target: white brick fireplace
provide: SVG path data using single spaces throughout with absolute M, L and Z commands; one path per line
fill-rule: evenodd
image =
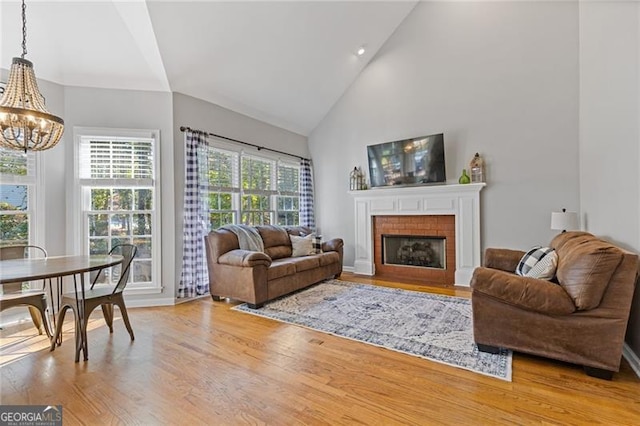
M 480 265 L 481 250 L 480 235 L 480 192 L 486 184 L 482 183 L 454 184 L 431 186 L 399 187 L 381 188 L 350 192 L 355 201 L 355 252 L 354 273 L 368 275 L 375 275 L 372 223 L 372 217 L 382 215 L 406 216 L 425 215 L 455 215 L 455 284 L 468 286 L 474 269 Z

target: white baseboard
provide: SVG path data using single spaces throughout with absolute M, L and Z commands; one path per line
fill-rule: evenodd
M 206 294 L 192 297 L 188 298 L 177 298 L 174 300 L 174 304 L 176 305 L 200 299 L 207 298 L 211 297 L 210 292 Z
M 25 321 L 32 321 L 30 316 L 29 311 L 26 306 L 19 306 L 17 307 L 8 309 L 0 314 L 0 329 L 11 326 L 18 323 Z
M 126 307 L 128 308 L 149 307 L 168 306 L 172 306 L 176 303 L 173 298 L 151 298 L 147 299 L 126 299 Z
M 633 370 L 640 379 L 640 358 L 632 350 L 626 342 L 623 347 L 623 355 L 624 357 L 630 365 Z
M 343 271 L 353 273 L 354 271 L 354 267 L 352 266 L 343 266 Z

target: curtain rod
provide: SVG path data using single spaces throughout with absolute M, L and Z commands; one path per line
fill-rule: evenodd
M 180 129 L 181 132 L 190 131 L 204 134 L 206 136 L 211 136 L 226 140 L 256 148 L 258 151 L 263 150 L 269 151 L 288 156 L 298 158 L 301 160 L 306 160 L 310 161 L 310 159 L 297 155 L 265 147 L 235 139 L 204 131 L 190 128 L 190 127 L 181 126 Z

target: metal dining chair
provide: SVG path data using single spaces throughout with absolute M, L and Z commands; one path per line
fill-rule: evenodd
M 42 289 L 23 289 L 23 283 L 17 283 L 13 284 L 5 284 L 1 286 L 0 303 L 0 312 L 13 307 L 24 305 L 28 306 L 32 320 L 40 335 L 43 328 L 49 338 L 53 337 L 52 336 L 47 314 L 47 299 L 43 284 Z M 47 253 L 45 249 L 41 247 L 33 245 L 17 245 L 13 246 L 0 247 L 0 260 L 9 260 L 37 257 L 47 258 Z
M 95 308 L 101 307 L 111 334 L 113 330 L 113 306 L 117 305 L 121 312 L 123 321 L 133 342 L 134 334 L 130 324 L 123 296 L 123 292 L 127 284 L 130 273 L 132 261 L 137 252 L 137 246 L 129 244 L 122 244 L 112 248 L 109 255 L 120 255 L 124 258 L 121 264 L 111 268 L 102 269 L 94 276 L 90 289 L 84 291 L 84 299 L 75 292 L 62 295 L 61 306 L 54 336 L 51 345 L 51 350 L 55 349 L 56 344 L 60 345 L 62 328 L 66 312 L 69 308 L 74 312 L 76 324 L 76 332 L 82 333 L 82 336 L 76 335 L 76 354 L 75 361 L 79 362 L 79 355 L 82 348 L 82 342 L 87 342 L 87 331 L 86 326 L 90 315 Z M 112 273 L 119 273 L 117 285 L 103 284 L 98 282 L 107 269 L 110 269 Z M 88 360 L 87 346 L 84 347 L 84 359 Z

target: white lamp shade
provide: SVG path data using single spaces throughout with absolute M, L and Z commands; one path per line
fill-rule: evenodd
M 578 220 L 578 216 L 576 212 L 552 212 L 551 221 L 551 230 L 575 230 L 579 228 Z

